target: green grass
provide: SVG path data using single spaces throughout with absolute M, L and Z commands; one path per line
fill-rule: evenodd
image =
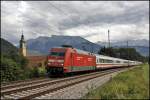
M 124 72 L 121 73 L 116 76 L 110 81 L 102 86 L 97 88 L 98 89 L 92 90 L 87 94 L 87 95 L 82 98 L 85 99 L 149 99 L 149 66 L 148 64 L 144 64 L 139 67 L 137 67 L 128 71 Z

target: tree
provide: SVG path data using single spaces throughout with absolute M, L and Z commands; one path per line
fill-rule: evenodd
M 100 49 L 101 50 L 97 53 L 100 54 L 113 57 L 125 59 L 134 60 L 145 62 L 148 62 L 148 59 L 145 57 L 141 55 L 140 54 L 140 53 L 135 50 L 137 49 L 131 48 L 114 48 L 110 47 L 112 48 L 108 48 L 102 47 L 104 48 Z
M 39 62 L 41 63 L 38 63 L 37 67 L 38 65 L 38 67 L 42 67 L 42 62 Z
M 110 48 L 106 48 L 105 47 L 101 48 L 101 50 L 97 53 L 100 54 L 108 56 L 115 57 L 117 56 L 116 51 L 116 49 L 111 47 Z
M 25 69 L 27 66 L 29 61 L 24 57 L 22 56 L 20 56 L 20 62 L 19 62 L 21 66 L 21 68 Z
M 39 71 L 37 67 L 34 67 L 33 70 L 33 77 L 39 77 Z
M 12 59 L 4 58 L 2 55 L 1 57 L 1 68 L 0 66 L 1 74 L 1 81 L 12 81 L 22 79 L 24 77 L 23 74 L 23 70 L 21 70 L 21 68 L 17 65 L 16 61 L 15 63 Z

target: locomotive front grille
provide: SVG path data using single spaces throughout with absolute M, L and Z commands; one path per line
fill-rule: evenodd
M 47 70 L 48 73 L 51 74 L 63 74 L 64 70 L 63 72 L 63 67 L 48 67 Z

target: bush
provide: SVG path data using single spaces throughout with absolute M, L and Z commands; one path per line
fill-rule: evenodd
M 45 76 L 46 75 L 46 71 L 45 67 L 39 67 L 38 69 L 40 77 L 41 76 Z
M 19 49 L 17 48 L 7 41 L 3 39 L 1 39 L 1 47 L 2 45 L 1 50 L 2 50 L 1 55 L 1 66 L 0 70 L 1 74 L 1 82 L 6 82 L 20 80 L 29 78 L 38 77 L 45 74 L 44 70 L 33 68 L 31 68 L 27 67 L 28 61 L 26 58 L 19 54 Z M 41 66 L 41 62 L 39 65 Z
M 36 77 L 40 77 L 45 76 L 46 72 L 45 68 L 41 67 L 35 67 L 31 69 L 30 70 L 30 76 L 31 78 Z
M 32 78 L 44 76 L 46 73 L 46 72 L 45 68 L 41 67 L 33 67 L 31 68 L 27 67 L 28 61 L 25 57 L 21 56 L 17 56 L 13 57 L 13 58 L 9 56 L 9 57 L 6 55 L 1 55 L 1 69 L 0 67 L 1 73 L 1 82 L 7 82 L 11 81 L 22 80 Z
M 15 63 L 12 59 L 4 58 L 5 57 L 1 57 L 1 68 L 0 66 L 1 74 L 1 81 L 11 81 L 18 80 L 24 78 L 23 71 L 24 70 L 20 70 L 22 69 L 17 65 L 16 61 Z

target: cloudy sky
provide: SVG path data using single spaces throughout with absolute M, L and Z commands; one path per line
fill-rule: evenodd
M 108 28 L 110 31 L 110 37 L 111 41 L 131 40 L 140 39 L 145 39 L 149 40 L 149 1 L 1 1 L 1 36 L 14 44 L 18 44 L 22 31 L 22 28 L 26 40 L 33 38 L 36 38 L 40 36 L 63 35 L 76 36 L 80 36 L 87 39 L 92 42 L 102 41 L 105 42 L 107 41 L 107 34 Z

